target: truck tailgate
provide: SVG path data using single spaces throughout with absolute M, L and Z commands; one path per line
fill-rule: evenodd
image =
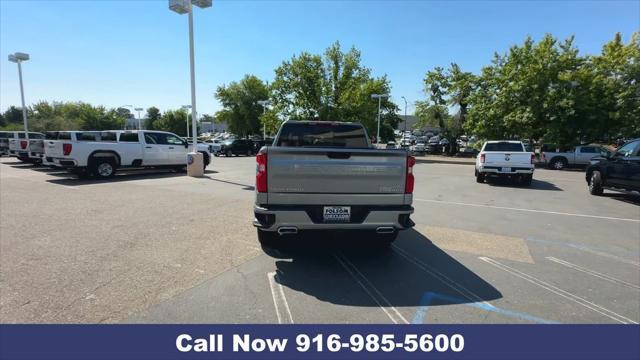
M 527 167 L 531 165 L 531 153 L 525 152 L 485 152 L 485 161 L 484 165 L 487 166 L 514 167 L 518 166 L 523 167 Z
M 45 140 L 44 144 L 44 148 L 45 156 L 50 157 L 62 157 L 63 155 L 63 142 L 59 140 Z
M 285 194 L 404 194 L 406 161 L 407 153 L 401 150 L 354 149 L 343 148 L 270 147 L 267 152 L 268 170 L 267 180 L 269 193 Z
M 44 151 L 44 140 L 40 139 L 35 139 L 33 140 L 29 140 L 29 151 L 32 152 L 39 153 L 43 153 Z

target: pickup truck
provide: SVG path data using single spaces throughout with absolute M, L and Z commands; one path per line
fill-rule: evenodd
M 588 184 L 589 192 L 593 195 L 602 195 L 605 188 L 615 190 L 640 192 L 640 138 L 628 142 L 623 145 L 612 154 L 605 154 L 604 156 L 593 159 L 592 164 L 587 167 L 585 178 Z
M 592 158 L 598 156 L 605 156 L 609 153 L 608 150 L 603 147 L 596 145 L 588 145 L 586 146 L 577 146 L 568 152 L 559 152 L 541 151 L 540 156 L 541 162 L 551 169 L 560 170 L 570 166 L 585 166 L 589 165 Z
M 115 130 L 113 131 L 76 131 L 58 132 L 56 139 L 45 140 L 45 163 L 57 167 L 65 168 L 81 176 L 94 175 L 98 178 L 109 178 L 115 175 L 117 168 L 168 168 L 181 169 L 186 166 L 186 154 L 191 150 L 186 142 L 175 134 L 161 131 L 129 131 Z M 204 154 L 204 167 L 208 166 L 210 159 L 208 146 L 198 144 L 198 151 Z
M 29 132 L 28 134 L 29 140 L 27 141 L 24 130 L 17 132 L 13 132 L 13 137 L 9 137 L 8 144 L 8 151 L 10 156 L 16 156 L 20 161 L 27 162 L 39 162 L 40 160 L 34 157 L 30 156 L 30 147 L 39 140 L 44 139 L 45 135 L 41 133 L 37 132 Z
M 475 171 L 475 175 L 477 183 L 484 183 L 486 177 L 491 176 L 517 178 L 527 186 L 531 185 L 534 171 L 535 154 L 526 151 L 524 144 L 519 141 L 510 141 L 503 140 L 499 141 L 488 141 L 484 143 L 480 152 L 476 158 Z
M 413 167 L 416 160 L 405 150 L 374 149 L 370 143 L 365 129 L 360 123 L 336 122 L 286 121 L 281 126 L 272 146 L 262 147 L 256 157 L 257 166 L 253 225 L 257 227 L 258 240 L 264 245 L 277 245 L 280 236 L 308 230 L 358 230 L 368 234 L 367 239 L 376 244 L 389 245 L 397 236 L 399 231 L 414 226 L 410 216 L 413 212 L 412 202 L 414 183 Z

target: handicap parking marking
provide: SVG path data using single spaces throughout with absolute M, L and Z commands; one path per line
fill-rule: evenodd
M 559 322 L 554 321 L 541 318 L 524 313 L 503 309 L 495 306 L 484 301 L 480 302 L 468 302 L 464 299 L 454 297 L 442 294 L 431 292 L 426 292 L 422 297 L 418 308 L 412 320 L 411 324 L 423 324 L 429 307 L 432 303 L 434 301 L 442 300 L 455 305 L 463 305 L 481 310 L 495 313 L 509 317 L 541 324 L 559 324 Z
M 564 260 L 548 256 L 550 257 L 544 257 L 548 260 L 559 264 L 574 270 L 584 273 L 588 274 L 601 279 L 612 283 L 624 286 L 638 290 L 640 290 L 640 286 L 636 285 L 630 283 L 613 277 L 593 270 L 591 270 Z
M 294 324 L 293 318 L 282 286 L 278 281 L 276 272 L 268 272 L 267 275 L 275 308 L 277 318 L 279 325 L 284 323 L 289 324 Z
M 548 283 L 533 276 L 489 258 L 485 257 L 479 257 L 479 259 L 495 267 L 511 274 L 529 282 L 564 298 L 572 301 L 582 306 L 609 318 L 617 322 L 624 324 L 637 324 L 639 323 L 613 311 L 596 304 L 576 295 Z
M 409 324 L 409 322 L 372 283 L 352 262 L 348 260 L 346 256 L 340 252 L 334 253 L 334 257 L 338 262 L 351 276 L 360 286 L 384 312 L 394 324 Z
M 471 203 L 467 203 L 432 199 L 420 199 L 414 198 L 414 201 L 428 202 L 462 206 L 479 207 L 489 208 L 493 209 L 526 212 L 538 213 L 554 215 L 558 215 L 589 218 L 594 219 L 633 222 L 640 223 L 640 219 L 623 218 L 602 216 L 585 214 L 560 212 L 541 210 L 521 208 L 508 207 L 492 205 Z

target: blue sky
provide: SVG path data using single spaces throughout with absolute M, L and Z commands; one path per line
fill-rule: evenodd
M 627 42 L 632 32 L 640 30 L 640 1 L 353 1 L 215 1 L 212 8 L 195 10 L 195 39 L 198 112 L 211 114 L 220 108 L 213 96 L 216 86 L 238 80 L 248 72 L 268 81 L 273 80 L 273 70 L 284 60 L 304 50 L 319 53 L 338 39 L 345 48 L 353 45 L 362 51 L 363 62 L 376 76 L 387 74 L 392 84 L 392 98 L 403 108 L 402 95 L 412 102 L 423 99 L 422 80 L 427 69 L 456 62 L 465 70 L 476 72 L 489 62 L 494 52 L 505 52 L 511 45 L 521 43 L 528 34 L 538 39 L 548 32 L 561 39 L 575 34 L 575 43 L 583 54 L 594 54 L 619 31 Z M 169 12 L 167 0 L 127 1 L 14 1 L 0 0 L 0 107 L 4 110 L 10 105 L 20 105 L 17 67 L 6 60 L 8 54 L 17 51 L 30 53 L 32 59 L 23 66 L 26 100 L 28 104 L 41 100 L 83 101 L 113 107 L 128 104 L 143 107 L 156 106 L 163 110 L 190 103 L 189 82 L 187 16 Z

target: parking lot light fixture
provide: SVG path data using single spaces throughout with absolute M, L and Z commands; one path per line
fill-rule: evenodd
M 169 0 L 169 9 L 179 14 L 188 14 L 189 40 L 190 75 L 191 89 L 191 104 L 192 130 L 194 142 L 193 143 L 193 153 L 197 152 L 197 145 L 195 139 L 197 139 L 197 116 L 196 103 L 195 80 L 195 75 L 193 29 L 193 5 L 202 8 L 212 7 L 212 0 Z
M 407 117 L 407 101 L 405 97 L 405 96 L 400 97 L 403 99 L 405 104 L 404 119 L 404 123 L 403 136 L 406 131 Z
M 142 111 L 145 109 L 137 107 L 139 108 L 135 108 L 135 112 L 136 110 L 138 113 L 138 130 L 142 130 L 141 125 L 141 111 Z
M 378 114 L 376 142 L 376 145 L 379 145 L 380 137 L 380 131 L 381 111 L 381 100 L 384 98 L 389 98 L 389 94 L 372 94 L 371 97 L 373 99 L 378 99 Z
M 258 103 L 260 105 L 263 107 L 263 117 L 266 112 L 267 108 L 267 106 L 271 105 L 271 101 L 269 100 L 259 100 Z M 266 123 L 263 123 L 263 140 L 266 140 Z
M 25 104 L 23 82 L 21 66 L 21 63 L 30 59 L 30 57 L 27 53 L 16 52 L 16 53 L 8 55 L 8 60 L 11 62 L 17 63 L 18 69 L 19 79 L 21 98 L 22 108 L 23 122 L 25 135 L 25 139 L 28 144 L 29 138 L 28 129 L 27 114 L 27 110 Z

